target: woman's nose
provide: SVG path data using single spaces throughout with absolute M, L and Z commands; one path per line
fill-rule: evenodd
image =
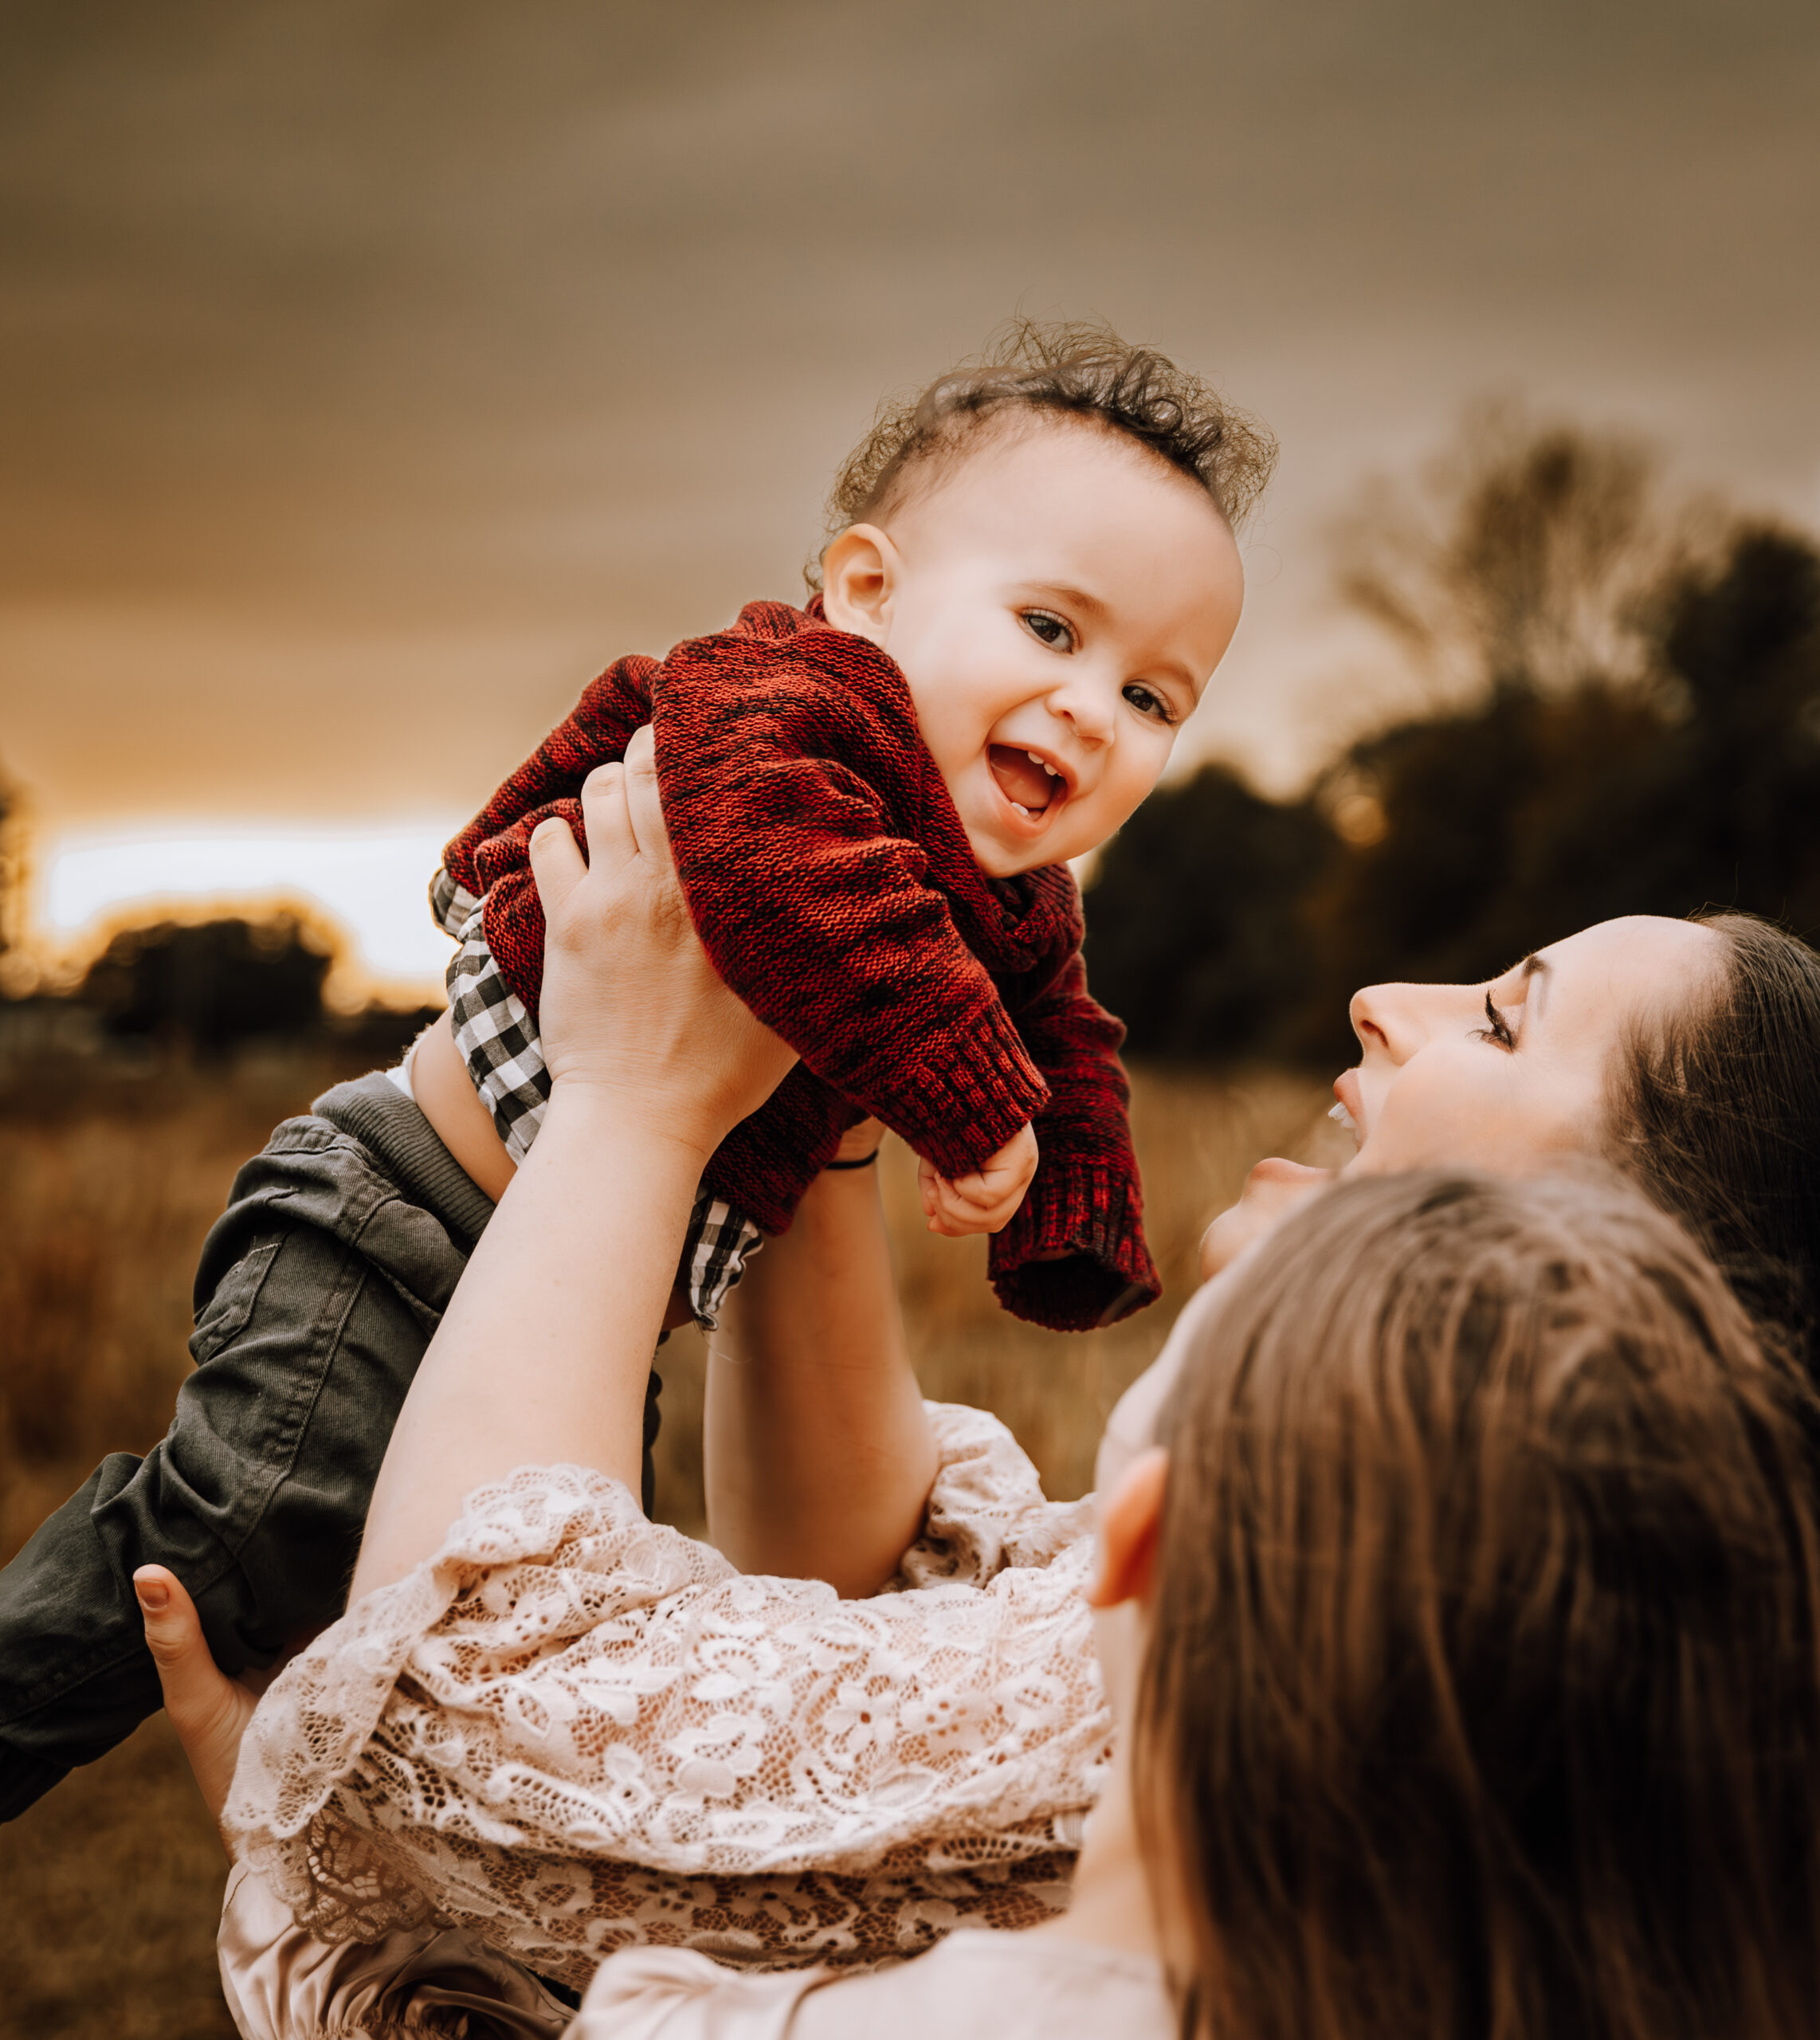
M 1420 1049 L 1451 1016 L 1475 1011 L 1477 994 L 1471 987 L 1398 983 L 1369 987 L 1355 992 L 1349 1005 L 1349 1020 L 1367 1058 L 1375 1052 L 1387 1054 L 1393 1063 L 1400 1065 Z

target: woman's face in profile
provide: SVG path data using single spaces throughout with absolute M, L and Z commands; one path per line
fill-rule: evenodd
M 1392 984 L 1366 988 L 1353 998 L 1350 1016 L 1361 1045 L 1361 1061 L 1334 1085 L 1359 1145 L 1343 1173 L 1453 1166 L 1522 1176 L 1568 1154 L 1598 1152 L 1604 1133 L 1609 1073 L 1619 1047 L 1634 1024 L 1672 1009 L 1714 979 L 1723 963 L 1723 938 L 1696 923 L 1635 916 L 1598 924 L 1537 952 L 1487 985 Z M 1272 1157 L 1252 1169 L 1240 1201 L 1213 1221 L 1201 1242 L 1201 1271 L 1210 1283 L 1304 1198 L 1333 1179 L 1334 1174 Z M 1106 1426 L 1096 1473 L 1103 1489 L 1152 1441 L 1154 1422 L 1198 1321 L 1220 1305 L 1218 1286 L 1202 1289 L 1185 1309 L 1161 1356 L 1121 1398 Z
M 1597 1152 L 1606 1121 L 1607 1087 L 1614 1057 L 1628 1031 L 1713 981 L 1722 964 L 1722 938 L 1702 925 L 1658 916 L 1632 916 L 1600 924 L 1536 953 L 1488 984 L 1390 984 L 1368 987 L 1355 995 L 1349 1012 L 1362 1057 L 1333 1087 L 1359 1147 L 1347 1173 L 1454 1165 L 1520 1176 L 1567 1154 Z M 1202 1272 L 1210 1277 L 1328 1174 L 1273 1158 L 1254 1168 L 1239 1203 L 1217 1218 L 1202 1239 Z

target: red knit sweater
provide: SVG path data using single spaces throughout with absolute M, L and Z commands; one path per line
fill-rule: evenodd
M 990 1274 L 1001 1302 L 1014 1314 L 1058 1329 L 1085 1329 L 1153 1301 L 1161 1288 L 1142 1234 L 1139 1180 L 1127 1120 L 1128 1087 L 1116 1052 L 1124 1030 L 1086 992 L 1080 894 L 1065 865 L 999 881 L 983 873 L 926 745 L 901 671 L 871 642 L 827 625 L 818 598 L 806 612 L 771 601 L 749 604 L 731 630 L 677 645 L 665 660 L 623 657 L 589 685 L 575 710 L 447 848 L 449 875 L 484 901 L 483 928 L 495 962 L 535 1019 L 540 984 L 544 925 L 528 865 L 528 836 L 546 816 L 559 814 L 583 838 L 579 790 L 590 770 L 619 756 L 641 724 L 653 724 L 660 790 L 677 866 L 697 930 L 717 971 L 750 1007 L 802 1058 L 765 1107 L 736 1127 L 709 1162 L 707 1186 L 768 1233 L 780 1233 L 848 1126 L 875 1114 L 949 1178 L 970 1172 L 1032 1121 L 1041 1158 L 1021 1209 L 990 1245 Z

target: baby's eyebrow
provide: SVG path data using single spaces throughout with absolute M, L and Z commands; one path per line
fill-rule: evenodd
M 1108 606 L 1100 598 L 1086 590 L 1069 583 L 1031 583 L 1034 590 L 1056 598 L 1086 613 L 1096 620 L 1104 620 L 1109 613 Z

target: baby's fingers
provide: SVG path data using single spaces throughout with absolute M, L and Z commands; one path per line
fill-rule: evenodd
M 963 1237 L 998 1230 L 1016 1207 L 1015 1195 L 979 1202 L 957 1195 L 955 1185 L 936 1178 L 933 1200 L 926 1205 L 931 1230 L 950 1237 Z
M 969 1207 L 945 1198 L 939 1192 L 928 1206 L 927 1229 L 943 1238 L 969 1238 L 985 1230 L 977 1213 Z
M 987 1167 L 958 1179 L 944 1179 L 944 1187 L 951 1196 L 966 1206 L 983 1209 L 994 1209 L 1017 1196 L 1026 1179 L 1016 1169 Z

